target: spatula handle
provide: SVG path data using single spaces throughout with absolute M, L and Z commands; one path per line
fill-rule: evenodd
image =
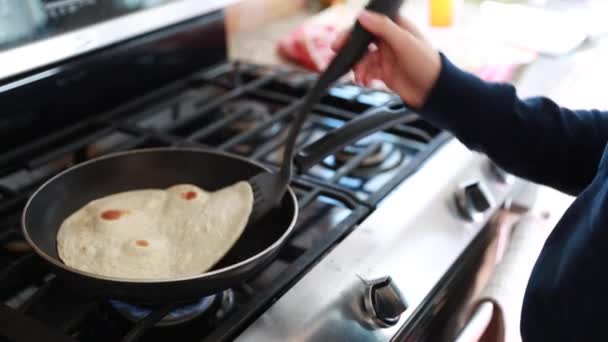
M 363 56 L 367 50 L 369 45 L 373 40 L 372 34 L 365 30 L 357 20 L 347 41 L 340 51 L 334 58 L 321 77 L 318 84 L 323 84 L 325 89 L 330 84 L 349 71 Z M 371 0 L 365 9 L 385 15 L 392 19 L 395 18 L 404 0 Z
M 283 187 L 286 188 L 292 176 L 293 170 L 293 162 L 296 140 L 307 117 L 316 103 L 320 100 L 327 90 L 330 85 L 340 77 L 348 72 L 362 58 L 373 38 L 373 36 L 360 25 L 357 21 L 348 40 L 340 50 L 303 100 L 302 105 L 298 108 L 286 139 L 282 165 L 279 174 Z M 366 7 L 369 10 L 386 15 L 391 18 L 395 17 L 404 0 L 371 0 Z

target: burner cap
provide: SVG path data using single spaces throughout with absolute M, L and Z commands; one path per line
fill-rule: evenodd
M 178 307 L 172 311 L 165 317 L 155 325 L 159 327 L 177 325 L 191 320 L 208 311 L 212 306 L 215 300 L 218 295 L 211 295 L 193 303 Z M 154 310 L 152 308 L 134 305 L 124 302 L 116 300 L 109 300 L 111 306 L 127 319 L 133 322 L 136 322 L 144 318 Z
M 372 175 L 391 170 L 399 166 L 403 160 L 404 156 L 403 152 L 392 144 L 388 142 L 378 142 L 371 139 L 364 139 L 353 145 L 348 146 L 339 151 L 331 158 L 327 158 L 323 163 L 328 168 L 336 170 L 343 166 L 353 158 L 357 156 L 372 144 L 377 144 L 370 154 L 359 163 L 356 168 L 350 172 L 350 176 L 364 178 Z
M 381 164 L 384 160 L 387 154 L 386 151 L 389 147 L 384 144 L 378 144 L 368 156 L 360 163 L 360 167 L 375 167 Z M 346 164 L 349 160 L 353 158 L 363 151 L 368 146 L 367 144 L 363 146 L 359 145 L 354 145 L 348 146 L 337 152 L 334 157 L 336 161 L 340 166 Z

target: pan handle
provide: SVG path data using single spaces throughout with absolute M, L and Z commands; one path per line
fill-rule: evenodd
M 294 163 L 298 172 L 302 173 L 321 161 L 327 156 L 332 154 L 353 143 L 371 134 L 393 126 L 399 124 L 410 122 L 415 120 L 419 117 L 412 112 L 401 102 L 391 102 L 380 107 L 375 107 L 368 110 L 359 116 L 349 121 L 339 128 L 328 133 L 318 140 L 302 148 L 294 158 Z

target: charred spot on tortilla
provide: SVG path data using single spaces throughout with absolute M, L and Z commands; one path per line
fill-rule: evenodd
M 145 247 L 149 246 L 149 242 L 146 240 L 136 240 L 136 245 L 141 247 Z
M 101 214 L 101 218 L 107 220 L 117 220 L 124 215 L 128 214 L 128 210 L 117 210 L 111 209 L 113 210 L 107 210 L 102 212 Z
M 196 198 L 197 197 L 197 193 L 193 191 L 189 191 L 181 194 L 181 197 L 186 200 L 192 200 Z

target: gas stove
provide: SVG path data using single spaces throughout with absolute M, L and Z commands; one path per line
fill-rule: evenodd
M 10 341 L 52 340 L 57 341 L 165 341 L 171 339 L 186 341 L 387 340 L 392 338 L 433 339 L 432 331 L 443 331 L 453 296 L 465 287 L 493 233 L 488 223 L 499 208 L 504 207 L 528 185 L 494 166 L 485 157 L 467 150 L 447 133 L 420 119 L 372 135 L 329 157 L 291 182 L 301 211 L 294 233 L 277 258 L 263 271 L 235 287 L 188 304 L 147 307 L 105 298 L 92 300 L 60 276 L 32 252 L 21 234 L 20 217 L 25 202 L 38 185 L 67 167 L 109 153 L 147 147 L 180 146 L 228 151 L 277 169 L 281 161 L 283 143 L 293 112 L 317 75 L 292 68 L 226 60 L 223 11 L 215 1 L 207 7 L 194 4 L 189 18 L 141 36 L 105 46 L 74 59 L 68 50 L 64 61 L 0 80 L 0 103 L 5 110 L 0 126 L 5 144 L 0 156 L 0 247 L 0 336 Z M 300 146 L 317 139 L 368 109 L 398 99 L 394 93 L 363 88 L 343 81 L 332 87 L 311 114 L 299 139 Z M 129 10 L 135 22 L 152 12 Z M 12 49 L 0 50 L 0 60 L 10 57 Z M 170 3 L 147 11 L 171 11 Z M 167 1 L 184 7 L 193 1 Z

